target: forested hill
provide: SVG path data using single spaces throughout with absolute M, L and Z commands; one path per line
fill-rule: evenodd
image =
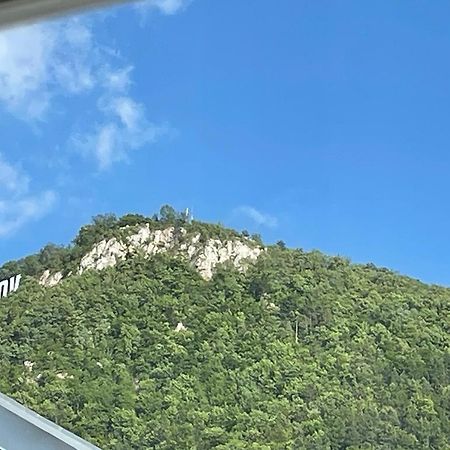
M 23 275 L 20 289 L 0 301 L 0 390 L 75 433 L 105 449 L 209 450 L 336 449 L 450 449 L 450 356 L 450 289 L 426 285 L 372 265 L 356 265 L 343 258 L 286 248 L 282 242 L 265 248 L 258 237 L 194 221 L 168 207 L 152 218 L 130 215 L 120 218 L 101 216 L 82 229 L 70 247 L 47 246 L 37 255 L 5 264 L 0 270 L 0 279 L 19 273 Z M 46 286 L 42 278 L 45 272 L 62 274 L 53 287 Z M 206 253 L 211 273 L 202 271 Z M 107 263 L 98 256 L 101 250 L 108 256 Z

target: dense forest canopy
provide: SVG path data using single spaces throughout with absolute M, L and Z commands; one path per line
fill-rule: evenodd
M 194 221 L 167 206 L 150 219 L 139 215 L 96 217 L 91 225 L 84 226 L 69 247 L 47 246 L 38 254 L 2 266 L 0 278 L 19 272 L 24 276 L 21 289 L 0 303 L 0 390 L 66 428 L 105 449 L 259 449 L 450 449 L 450 352 L 450 289 L 427 285 L 373 265 L 356 265 L 343 258 L 286 248 L 283 242 L 270 246 L 244 274 L 224 264 L 208 282 L 181 258 L 168 254 L 147 258 L 137 257 L 124 260 L 115 267 L 72 275 L 53 288 L 42 287 L 37 279 L 45 269 L 71 271 L 94 243 L 145 222 L 156 228 L 168 225 L 193 227 L 208 236 L 226 240 L 249 235 Z

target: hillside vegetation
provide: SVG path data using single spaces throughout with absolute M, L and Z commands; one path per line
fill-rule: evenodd
M 173 254 L 129 258 L 103 271 L 88 270 L 81 275 L 73 274 L 51 289 L 41 286 L 37 280 L 45 269 L 71 272 L 95 242 L 145 222 L 156 228 L 170 224 L 196 230 L 206 236 L 221 239 L 238 239 L 244 235 L 222 227 L 192 222 L 168 207 L 152 219 L 132 214 L 119 219 L 104 215 L 82 229 L 71 246 L 65 248 L 49 245 L 37 255 L 5 264 L 0 270 L 0 278 L 20 272 L 24 276 L 20 290 L 0 302 L 0 390 L 75 433 L 105 449 L 216 450 L 249 449 L 257 450 L 288 449 L 450 449 L 450 352 L 450 289 L 426 285 L 372 265 L 355 265 L 343 258 L 286 248 L 282 242 L 269 248 L 243 273 L 228 265 L 219 266 L 210 282 L 204 279 L 187 262 Z

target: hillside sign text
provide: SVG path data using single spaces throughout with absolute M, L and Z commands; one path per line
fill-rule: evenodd
M 19 287 L 20 282 L 21 278 L 21 274 L 14 276 L 6 280 L 0 281 L 0 298 L 6 297 L 11 293 L 16 291 Z

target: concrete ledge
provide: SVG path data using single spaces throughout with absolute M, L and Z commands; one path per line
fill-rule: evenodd
M 9 450 L 99 450 L 100 449 L 41 416 L 4 395 L 0 393 L 0 449 Z

